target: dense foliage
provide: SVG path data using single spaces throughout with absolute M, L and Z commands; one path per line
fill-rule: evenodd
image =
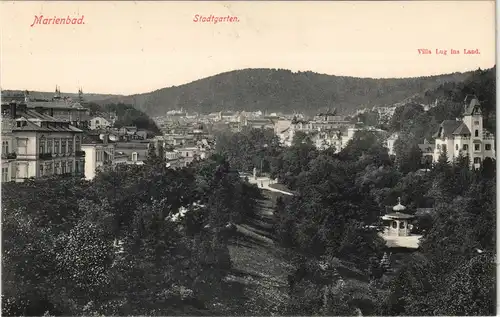
M 176 87 L 163 88 L 149 93 L 108 99 L 102 103 L 111 103 L 123 102 L 129 104 L 136 104 L 138 108 L 153 116 L 164 115 L 168 110 L 181 108 L 192 112 L 207 113 L 228 110 L 242 110 L 249 111 L 266 110 L 272 112 L 279 111 L 288 113 L 298 111 L 313 114 L 326 108 L 335 106 L 341 112 L 349 113 L 361 108 L 396 104 L 402 100 L 426 90 L 431 90 L 444 83 L 464 80 L 468 73 L 462 73 L 414 78 L 392 79 L 377 79 L 348 77 L 320 74 L 309 71 L 296 73 L 282 69 L 243 69 L 220 74 Z
M 224 159 L 215 156 L 210 159 L 179 170 L 167 169 L 158 158 L 149 158 L 146 166 L 126 165 L 101 171 L 94 180 L 88 181 L 72 178 L 56 178 L 4 184 L 2 188 L 3 255 L 2 260 L 3 285 L 2 290 L 2 315 L 81 315 L 181 315 L 218 314 L 216 308 L 205 307 L 205 302 L 217 295 L 214 291 L 218 288 L 231 263 L 227 246 L 233 224 L 253 214 L 258 190 L 241 180 Z
M 340 153 L 334 154 L 328 151 L 316 151 L 306 142 L 297 142 L 281 154 L 277 168 L 278 179 L 300 194 L 291 199 L 279 200 L 276 207 L 277 233 L 283 246 L 298 250 L 309 259 L 335 258 L 349 261 L 352 266 L 369 274 L 372 280 L 369 285 L 339 288 L 335 279 L 327 278 L 329 288 L 325 288 L 324 269 L 317 277 L 318 265 L 308 260 L 305 270 L 303 264 L 297 265 L 295 287 L 290 305 L 304 314 L 325 314 L 325 300 L 321 301 L 322 296 L 341 302 L 343 297 L 345 308 L 333 311 L 341 315 L 355 314 L 355 307 L 364 307 L 364 314 L 402 315 L 492 315 L 495 308 L 495 196 L 496 173 L 494 161 L 487 159 L 479 172 L 470 170 L 468 159 L 460 157 L 452 164 L 441 158 L 426 174 L 404 164 L 393 165 L 385 149 L 374 134 L 358 132 L 350 143 Z M 377 220 L 387 206 L 394 205 L 397 197 L 401 197 L 407 207 L 406 213 L 414 214 L 418 208 L 434 207 L 432 213 L 417 217 L 414 227 L 423 237 L 421 250 L 406 259 L 392 275 L 376 273 L 379 265 L 371 259 L 380 259 L 384 249 L 376 234 Z M 361 302 L 345 294 L 353 294 L 353 287 L 366 296 Z
M 220 132 L 216 134 L 216 151 L 225 156 L 230 164 L 241 172 L 252 173 L 255 167 L 259 173 L 266 173 L 270 172 L 271 165 L 281 151 L 279 144 L 279 140 L 271 129 L 247 129 L 238 133 L 232 133 L 229 131 Z

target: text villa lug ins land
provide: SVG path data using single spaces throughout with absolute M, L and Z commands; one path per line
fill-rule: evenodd
M 446 55 L 448 54 L 448 50 L 440 49 L 435 49 L 435 53 L 431 52 L 433 51 L 429 49 L 418 49 L 419 54 L 430 55 L 434 54 L 439 55 Z M 463 54 L 466 55 L 476 55 L 480 54 L 480 53 L 479 49 L 463 49 Z M 461 54 L 460 50 L 451 49 L 450 52 L 451 55 L 457 55 Z

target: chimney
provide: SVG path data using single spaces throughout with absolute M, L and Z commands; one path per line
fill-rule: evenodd
M 11 102 L 10 105 L 10 114 L 12 119 L 15 119 L 17 114 L 16 112 L 17 110 L 17 104 L 15 102 Z
M 108 144 L 108 140 L 109 136 L 106 132 L 103 136 L 103 140 L 102 138 L 103 144 L 107 145 Z

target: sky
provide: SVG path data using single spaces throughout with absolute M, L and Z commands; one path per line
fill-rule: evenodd
M 431 1 L 349 2 L 207 2 L 143 1 L 139 2 L 83 1 L 68 2 L 52 1 L 15 2 L 1 1 L 0 6 L 0 88 L 6 89 L 53 91 L 57 84 L 63 92 L 76 93 L 81 86 L 86 93 L 132 94 L 147 92 L 166 87 L 177 86 L 220 73 L 244 68 L 278 68 L 296 71 L 312 71 L 331 75 L 380 78 L 422 76 L 489 68 L 495 65 L 495 1 Z M 84 24 L 32 24 L 41 14 L 46 18 L 60 17 L 83 18 Z M 237 18 L 238 22 L 208 23 L 193 22 L 195 16 L 231 16 Z M 481 53 L 464 55 L 464 49 L 477 50 Z M 419 49 L 429 49 L 433 54 L 419 54 Z M 437 55 L 435 50 L 447 50 L 447 55 Z M 460 54 L 451 56 L 450 49 L 460 50 Z

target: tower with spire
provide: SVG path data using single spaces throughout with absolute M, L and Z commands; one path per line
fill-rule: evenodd
M 83 91 L 81 86 L 78 90 L 78 99 L 79 103 L 82 103 L 84 101 L 83 98 Z
M 61 99 L 61 95 L 59 86 L 56 85 L 54 98 L 53 99 L 57 100 Z

